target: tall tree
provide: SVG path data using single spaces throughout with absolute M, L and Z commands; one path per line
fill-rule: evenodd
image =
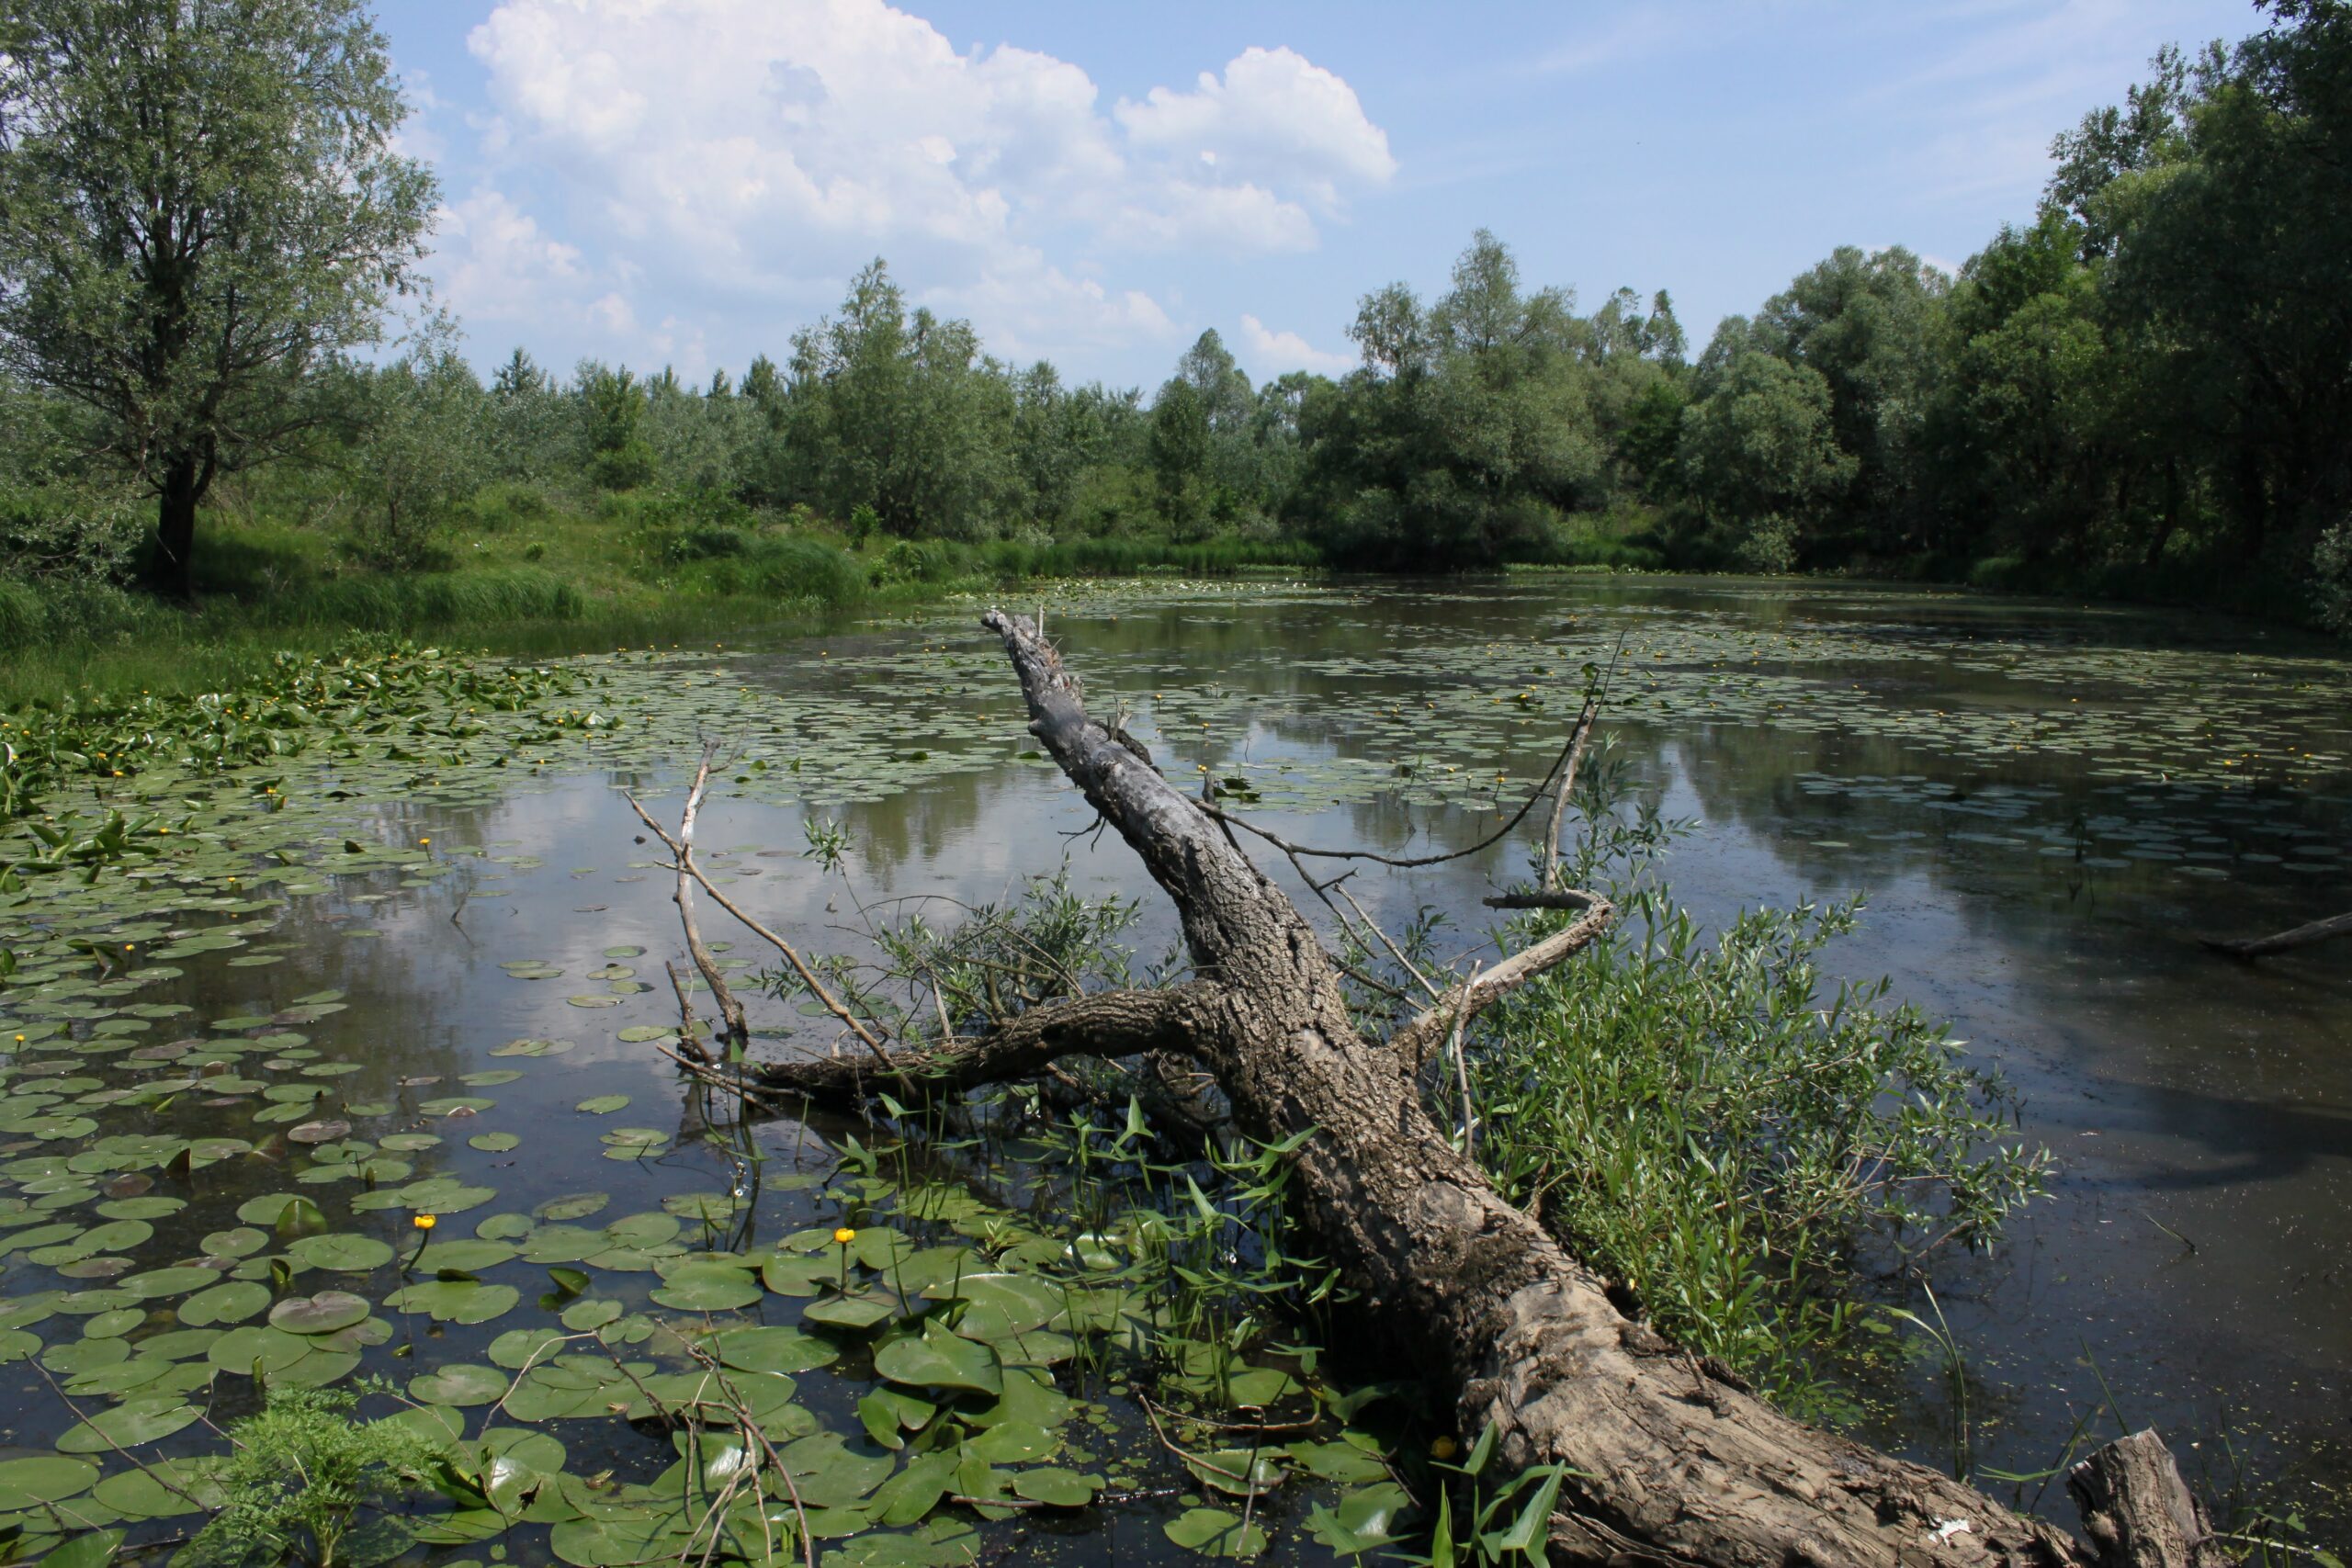
M 170 592 L 189 592 L 198 508 L 218 476 L 277 454 L 314 416 L 296 395 L 303 372 L 334 352 L 378 339 L 388 299 L 411 288 L 436 194 L 431 174 L 390 146 L 407 109 L 363 0 L 12 0 L 0 25 L 0 365 L 87 404 L 103 419 L 107 445 L 158 496 L 155 577 Z

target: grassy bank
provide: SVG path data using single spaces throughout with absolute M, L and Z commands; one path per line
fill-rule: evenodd
M 617 496 L 589 514 L 536 506 L 505 515 L 490 509 L 426 570 L 395 573 L 352 563 L 322 532 L 270 521 L 219 519 L 202 542 L 197 605 L 188 607 L 107 583 L 0 580 L 0 707 L 35 700 L 222 688 L 254 677 L 279 651 L 321 652 L 354 632 L 392 634 L 508 653 L 552 655 L 650 643 L 820 630 L 847 615 L 923 602 L 952 591 L 1033 578 L 1310 570 L 1317 558 L 1309 547 L 1227 539 L 1189 544 L 1116 538 L 1040 544 L 870 539 L 862 545 L 832 531 L 752 518 L 715 523 Z

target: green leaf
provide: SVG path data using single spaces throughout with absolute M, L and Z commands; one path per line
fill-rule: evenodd
M 910 1385 L 970 1390 L 994 1394 L 1002 1393 L 1003 1378 L 996 1354 L 983 1344 L 958 1337 L 927 1321 L 920 1334 L 889 1340 L 875 1355 L 875 1371 L 890 1381 Z
M 39 1568 L 106 1568 L 122 1543 L 126 1532 L 119 1529 L 88 1531 L 54 1549 L 40 1560 Z
M 699 1312 L 725 1311 L 750 1305 L 762 1298 L 762 1287 L 741 1268 L 711 1264 L 692 1264 L 672 1271 L 650 1297 L 656 1303 L 682 1311 Z
M 1245 1529 L 1241 1517 L 1223 1509 L 1201 1507 L 1189 1510 L 1163 1525 L 1164 1535 L 1175 1544 L 1213 1557 L 1251 1558 L 1261 1554 L 1268 1543 L 1268 1538 L 1253 1520 Z M 1451 1557 L 1438 1560 L 1451 1563 Z
M 175 1396 L 136 1399 L 100 1413 L 67 1430 L 55 1443 L 60 1453 L 74 1454 L 108 1452 L 117 1448 L 133 1448 L 171 1436 L 198 1420 L 202 1412 Z
M 835 1362 L 841 1353 L 832 1344 L 785 1325 L 729 1329 L 714 1337 L 711 1343 L 724 1365 L 749 1372 L 791 1373 L 809 1371 Z
M 365 1298 L 349 1292 L 331 1291 L 306 1297 L 294 1297 L 279 1302 L 269 1311 L 269 1325 L 288 1333 L 305 1336 L 325 1335 L 358 1323 L 369 1316 L 372 1304 Z
M 1102 1478 L 1056 1467 L 1046 1467 L 1017 1472 L 1012 1483 L 1015 1494 L 1023 1498 L 1057 1506 L 1077 1507 L 1090 1504 L 1103 1485 Z
M 55 1456 L 38 1456 L 0 1461 L 0 1512 L 12 1512 L 74 1496 L 90 1488 L 99 1479 L 99 1468 L 80 1460 Z

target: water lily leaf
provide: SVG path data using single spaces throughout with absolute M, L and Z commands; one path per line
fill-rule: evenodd
M 519 1291 L 509 1285 L 486 1285 L 473 1280 L 435 1280 L 412 1284 L 386 1298 L 386 1303 L 404 1313 L 425 1313 L 436 1320 L 473 1325 L 488 1322 L 512 1309 L 519 1301 Z
M 407 1386 L 410 1396 L 422 1404 L 462 1407 L 492 1404 L 506 1390 L 510 1383 L 506 1374 L 494 1369 L 460 1363 L 447 1366 L 412 1379 Z
M 202 1411 L 173 1395 L 135 1399 L 98 1414 L 67 1430 L 54 1444 L 62 1454 L 100 1453 L 154 1442 L 176 1433 L 199 1418 Z
M 1411 1505 L 1402 1487 L 1390 1480 L 1355 1488 L 1344 1495 L 1334 1507 L 1312 1507 L 1308 1518 L 1309 1530 L 1317 1542 L 1337 1552 L 1356 1558 L 1396 1540 L 1396 1518 Z
M 270 1304 L 271 1292 L 266 1286 L 254 1281 L 231 1281 L 196 1292 L 179 1304 L 176 1315 L 183 1324 L 192 1327 L 241 1323 L 259 1314 Z
M 305 1297 L 293 1297 L 279 1302 L 269 1311 L 268 1325 L 290 1334 L 307 1336 L 330 1334 L 365 1320 L 372 1311 L 368 1299 L 346 1292 L 330 1291 Z
M 878 1522 L 901 1527 L 917 1523 L 931 1512 L 956 1483 L 958 1455 L 951 1449 L 917 1456 L 874 1492 L 870 1506 Z
M 750 1372 L 792 1373 L 809 1371 L 837 1361 L 840 1350 L 821 1339 L 786 1326 L 762 1326 L 724 1330 L 709 1342 L 724 1365 Z
M 155 1519 L 218 1510 L 227 1500 L 220 1476 L 222 1461 L 211 1456 L 155 1461 L 142 1469 L 127 1470 L 107 1476 L 96 1483 L 92 1495 L 99 1503 L 131 1519 Z
M 509 1152 L 519 1146 L 521 1140 L 516 1134 L 510 1133 L 492 1133 L 474 1135 L 468 1140 L 469 1145 L 480 1151 L 496 1153 Z
M 323 1144 L 345 1137 L 351 1131 L 351 1122 L 340 1120 L 328 1120 L 305 1122 L 288 1129 L 285 1135 L 289 1143 L 309 1145 Z
M 875 1371 L 893 1382 L 912 1385 L 971 1390 L 993 1394 L 1001 1393 L 1004 1382 L 997 1357 L 987 1346 L 944 1331 L 934 1324 L 925 1323 L 920 1336 L 909 1336 L 886 1342 L 875 1355 Z
M 549 1537 L 548 1548 L 558 1559 L 577 1568 L 615 1568 L 667 1559 L 682 1559 L 691 1554 L 693 1524 L 681 1514 L 649 1514 L 569 1521 L 556 1525 Z
M 1228 1449 L 1200 1455 L 1187 1454 L 1181 1456 L 1185 1468 L 1205 1485 L 1234 1496 L 1261 1495 L 1281 1484 L 1288 1473 L 1277 1460 L 1279 1450 Z
M 79 1460 L 54 1456 L 38 1456 L 0 1461 L 0 1511 L 14 1512 L 41 1504 L 75 1496 L 88 1489 L 100 1478 L 97 1467 Z
M 564 1222 L 582 1218 L 602 1211 L 610 1201 L 609 1195 L 601 1191 L 566 1196 L 545 1202 L 533 1211 L 536 1217 L 551 1222 Z
M 751 1304 L 762 1298 L 762 1287 L 742 1269 L 712 1264 L 693 1264 L 670 1273 L 662 1286 L 650 1292 L 653 1302 L 683 1311 L 705 1312 L 730 1310 Z
M 145 1322 L 146 1313 L 139 1308 L 125 1308 L 96 1315 L 85 1322 L 83 1328 L 84 1337 L 90 1339 L 116 1338 L 128 1334 Z
M 52 1550 L 40 1558 L 38 1568 L 104 1568 L 112 1562 L 127 1533 L 119 1528 L 85 1531 Z
M 806 1320 L 852 1331 L 863 1330 L 891 1318 L 899 1310 L 897 1302 L 888 1297 L 836 1295 L 816 1302 L 803 1312 Z
M 1015 1494 L 1025 1499 L 1057 1506 L 1078 1507 L 1090 1504 L 1105 1484 L 1102 1478 L 1056 1467 L 1044 1467 L 1022 1472 L 1015 1475 L 1012 1484 Z
M 376 1237 L 351 1233 L 341 1233 L 301 1237 L 288 1245 L 287 1255 L 304 1267 L 336 1272 L 367 1273 L 391 1261 L 396 1253 L 390 1245 Z
M 964 1443 L 966 1452 L 993 1465 L 1033 1462 L 1050 1456 L 1061 1446 L 1059 1437 L 1026 1422 L 1007 1421 L 989 1428 Z
M 207 1257 L 234 1258 L 245 1257 L 261 1250 L 268 1245 L 269 1236 L 262 1231 L 246 1225 L 209 1234 L 200 1242 L 201 1250 Z
M 1246 1529 L 1240 1517 L 1225 1509 L 1192 1508 L 1162 1526 L 1165 1536 L 1176 1545 L 1211 1556 L 1250 1558 L 1263 1552 L 1269 1540 L 1253 1520 Z
M 843 1507 L 859 1502 L 891 1475 L 896 1463 L 888 1453 L 859 1453 L 838 1432 L 821 1431 L 784 1445 L 779 1452 L 805 1506 L 812 1507 Z
M 575 1109 L 580 1111 L 594 1114 L 607 1114 L 623 1109 L 630 1103 L 630 1096 L 619 1094 L 607 1094 L 590 1098 L 578 1102 Z
M 498 1266 L 514 1258 L 518 1250 L 509 1243 L 477 1238 L 457 1237 L 448 1240 L 429 1242 L 423 1255 L 436 1270 L 454 1269 L 472 1273 Z
M 623 1315 L 624 1309 L 618 1302 L 607 1300 L 588 1300 L 575 1303 L 561 1313 L 561 1321 L 566 1328 L 578 1332 L 593 1331 L 612 1324 Z

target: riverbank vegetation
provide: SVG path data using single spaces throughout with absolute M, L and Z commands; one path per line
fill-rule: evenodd
M 0 257 L 0 652 L 60 664 L 119 649 L 198 649 L 351 628 L 422 632 L 565 626 L 573 644 L 854 604 L 917 584 L 1049 574 L 1309 567 L 1423 572 L 1529 565 L 1871 573 L 2009 588 L 2188 600 L 2345 627 L 2352 615 L 2352 238 L 2335 184 L 2352 139 L 2352 13 L 2332 0 L 2274 0 L 2266 30 L 2233 46 L 2163 53 L 2149 82 L 2061 138 L 2044 200 L 1949 276 L 1905 250 L 1840 249 L 1694 350 L 1667 293 L 1619 289 L 1586 311 L 1569 288 L 1528 286 L 1506 244 L 1480 231 L 1434 299 L 1395 284 L 1364 296 L 1351 331 L 1363 363 L 1339 379 L 1295 372 L 1254 385 L 1212 330 L 1155 389 L 1068 383 L 1051 364 L 999 360 L 968 325 L 914 306 L 880 260 L 855 276 L 836 312 L 707 384 L 591 362 L 559 377 L 518 349 L 484 381 L 448 321 L 422 313 L 386 348 L 379 321 L 424 245 L 431 172 L 385 150 L 402 110 L 356 6 L 301 47 L 344 62 L 362 128 L 311 154 L 347 181 L 349 205 L 322 215 L 277 148 L 288 106 L 248 125 L 240 167 L 276 224 L 268 246 L 150 278 L 71 197 L 128 198 L 72 137 L 22 133 L 0 157 L 11 196 Z M 198 323 L 231 298 L 334 298 L 221 372 L 206 368 L 191 336 L 161 358 L 116 352 L 161 318 L 135 301 L 167 285 Z M 9 62 L 11 91 L 66 121 L 108 112 L 69 70 L 28 50 Z M 346 251 L 313 254 L 300 236 L 338 223 Z M 73 281 L 106 277 L 117 310 Z

